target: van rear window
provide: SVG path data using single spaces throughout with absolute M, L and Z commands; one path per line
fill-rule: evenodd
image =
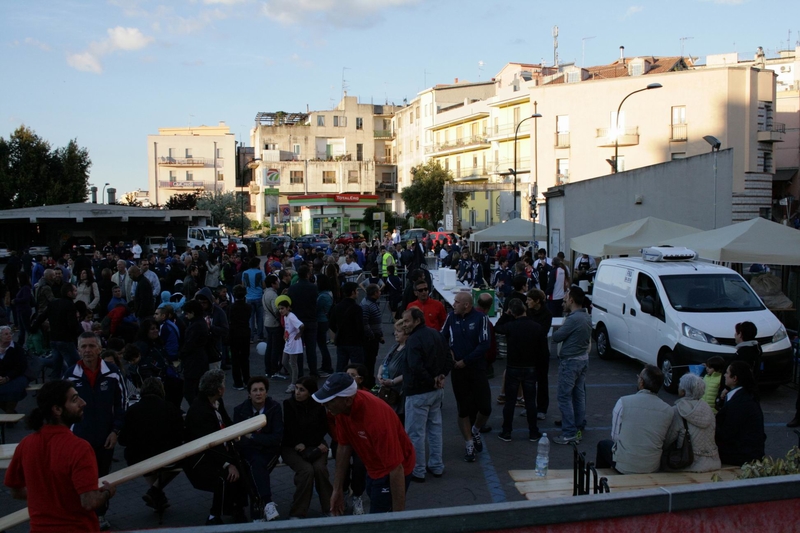
M 756 311 L 765 309 L 763 305 L 748 283 L 738 275 L 732 274 L 697 275 L 696 274 L 660 276 L 670 304 L 675 310 L 685 312 L 733 312 Z

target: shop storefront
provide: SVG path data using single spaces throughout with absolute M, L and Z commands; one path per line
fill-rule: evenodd
M 369 207 L 377 207 L 378 196 L 349 193 L 340 194 L 324 194 L 287 196 L 289 211 L 292 215 L 292 222 L 299 221 L 300 234 L 332 232 L 335 236 L 344 231 L 361 231 L 364 227 L 364 210 Z M 296 227 L 293 222 L 292 227 Z

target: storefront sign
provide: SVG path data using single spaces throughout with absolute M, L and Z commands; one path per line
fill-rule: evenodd
M 338 194 L 334 196 L 335 202 L 342 202 L 357 203 L 360 199 L 359 195 L 353 194 L 346 195 L 344 194 Z

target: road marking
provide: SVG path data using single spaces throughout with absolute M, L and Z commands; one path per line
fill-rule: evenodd
M 491 498 L 493 503 L 501 503 L 507 501 L 505 493 L 490 456 L 485 438 L 483 441 L 483 452 L 476 452 L 477 457 L 477 461 L 481 466 Z

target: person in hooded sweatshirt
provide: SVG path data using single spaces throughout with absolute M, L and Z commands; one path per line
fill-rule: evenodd
M 181 293 L 177 293 L 173 294 L 166 290 L 161 292 L 160 296 L 161 298 L 161 302 L 158 307 L 159 309 L 169 305 L 172 307 L 173 311 L 178 312 L 186 302 L 186 298 Z M 172 300 L 174 295 L 179 295 L 180 297 L 179 301 L 173 302 Z
M 705 391 L 705 383 L 701 377 L 691 373 L 687 373 L 682 376 L 679 382 L 678 393 L 679 397 L 674 406 L 675 411 L 674 418 L 678 427 L 684 427 L 684 420 L 690 436 L 694 458 L 693 463 L 681 470 L 692 472 L 708 472 L 718 470 L 721 466 L 718 448 L 715 442 L 716 418 L 710 406 L 703 398 Z M 681 445 L 686 430 L 684 429 L 678 440 Z

